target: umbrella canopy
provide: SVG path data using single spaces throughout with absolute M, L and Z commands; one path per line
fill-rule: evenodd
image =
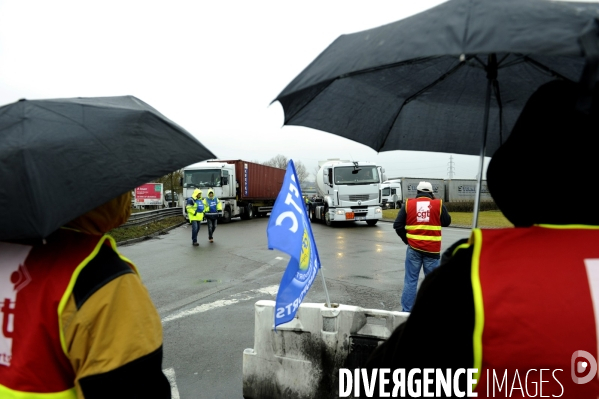
M 528 98 L 541 85 L 556 78 L 578 82 L 585 63 L 579 39 L 582 33 L 594 26 L 594 19 L 599 17 L 599 4 L 563 2 L 540 0 L 452 0 L 406 19 L 366 31 L 340 36 L 285 88 L 275 100 L 282 104 L 285 114 L 285 124 L 306 126 L 332 133 L 366 145 L 378 151 L 415 150 L 477 155 L 481 154 L 481 137 L 487 128 L 486 153 L 492 154 L 507 137 Z M 487 86 L 491 93 L 486 100 Z
M 188 132 L 142 101 L 132 96 L 119 97 L 24 100 L 0 107 L 0 239 L 43 238 L 69 221 L 144 183 L 190 164 L 216 157 Z

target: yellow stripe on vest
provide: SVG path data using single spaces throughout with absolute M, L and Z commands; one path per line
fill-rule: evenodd
M 482 338 L 484 326 L 484 307 L 480 277 L 480 255 L 482 247 L 482 233 L 480 229 L 474 229 L 472 233 L 473 244 L 473 250 L 471 270 L 471 278 L 473 293 L 475 312 L 475 322 L 473 336 L 473 347 L 474 363 L 473 368 L 477 368 L 477 372 L 473 377 L 476 381 L 480 380 L 483 353 L 482 352 Z
M 77 399 L 76 389 L 72 388 L 65 391 L 60 392 L 46 393 L 37 393 L 20 391 L 12 390 L 0 384 L 0 397 L 3 399 Z
M 410 234 L 406 234 L 407 238 L 424 241 L 441 241 L 443 237 L 439 236 L 427 236 Z
M 407 230 L 428 230 L 441 231 L 441 226 L 423 225 L 409 225 L 404 228 Z
M 536 224 L 533 226 L 543 227 L 541 228 L 560 229 L 599 229 L 599 226 L 589 225 L 573 224 L 567 225 L 563 225 L 541 224 Z

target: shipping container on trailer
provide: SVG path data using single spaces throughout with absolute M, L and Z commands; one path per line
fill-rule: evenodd
M 239 200 L 272 200 L 276 198 L 281 188 L 284 178 L 286 170 L 241 160 L 219 160 L 207 162 L 218 162 L 231 164 L 235 165 L 235 171 L 239 186 L 239 192 L 238 194 Z

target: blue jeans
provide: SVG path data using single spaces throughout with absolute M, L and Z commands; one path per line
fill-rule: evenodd
M 200 221 L 198 220 L 193 220 L 191 221 L 192 229 L 192 243 L 196 243 L 199 230 L 200 230 Z
M 217 224 L 217 218 L 211 219 L 210 215 L 206 217 L 209 239 L 211 239 L 213 238 L 213 234 L 216 228 Z
M 404 288 L 401 299 L 402 309 L 403 312 L 411 312 L 413 306 L 416 298 L 417 286 L 421 267 L 423 267 L 425 276 L 432 272 L 436 268 L 439 266 L 440 260 L 426 256 L 407 245 L 405 268 Z

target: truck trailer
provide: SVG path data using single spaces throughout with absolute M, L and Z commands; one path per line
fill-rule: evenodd
M 220 200 L 223 212 L 220 221 L 227 224 L 233 217 L 240 217 L 244 219 L 250 219 L 255 216 L 266 216 L 272 209 L 283 182 L 286 170 L 241 160 L 210 160 L 191 165 L 183 169 L 183 177 L 181 183 L 183 187 L 183 197 L 188 198 L 192 196 L 193 191 L 197 188 L 201 189 L 203 197 L 207 197 L 209 188 L 213 190 L 215 196 Z M 183 207 L 183 215 L 188 219 L 185 207 Z
M 339 222 L 354 221 L 365 221 L 368 225 L 373 226 L 382 218 L 382 212 L 380 192 L 379 188 L 384 170 L 374 163 L 345 161 L 335 159 L 319 162 L 319 169 L 317 173 L 316 182 L 319 198 L 310 202 L 308 210 L 311 221 L 324 221 L 326 225 L 331 226 Z
M 446 202 L 474 202 L 476 199 L 476 193 L 477 179 L 452 179 L 450 180 L 444 180 L 445 184 L 445 198 Z M 482 180 L 481 185 L 481 191 L 480 202 L 488 202 L 493 201 L 488 189 L 486 180 Z

